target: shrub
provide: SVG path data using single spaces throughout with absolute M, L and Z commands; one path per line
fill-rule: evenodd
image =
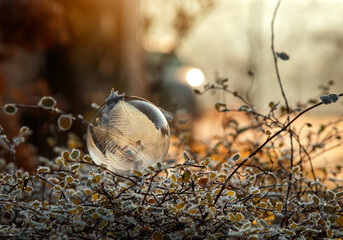
M 341 95 L 330 94 L 322 97 L 320 102 L 299 112 L 292 120 L 280 121 L 280 117 L 289 116 L 297 110 L 287 110 L 271 102 L 268 115 L 262 115 L 246 104 L 235 110 L 230 110 L 224 103 L 217 103 L 215 107 L 220 112 L 235 111 L 242 112 L 250 116 L 251 124 L 247 127 L 240 126 L 239 122 L 231 120 L 227 125 L 228 134 L 225 139 L 216 140 L 214 146 L 208 145 L 204 155 L 182 152 L 183 160 L 178 164 L 171 165 L 160 163 L 140 171 L 134 170 L 132 176 L 122 176 L 92 162 L 92 158 L 78 149 L 64 149 L 54 161 L 40 157 L 40 166 L 34 175 L 15 168 L 15 152 L 16 146 L 25 141 L 24 135 L 31 133 L 27 127 L 22 127 L 18 135 L 9 140 L 2 130 L 1 135 L 2 142 L 11 154 L 13 162 L 7 164 L 1 158 L 0 192 L 1 219 L 0 236 L 14 239 L 107 239 L 113 238 L 120 239 L 145 238 L 160 239 L 226 239 L 272 239 L 333 238 L 343 237 L 342 182 L 323 175 L 321 179 L 311 165 L 311 156 L 326 145 L 341 143 L 340 131 L 335 127 L 340 121 L 321 125 L 319 130 L 311 130 L 311 123 L 305 124 L 309 131 L 307 139 L 303 141 L 291 126 L 293 122 L 306 112 L 325 103 L 336 102 Z M 67 130 L 74 120 L 86 121 L 80 116 L 73 116 L 55 108 L 55 99 L 45 96 L 36 107 L 17 104 L 6 104 L 3 109 L 10 115 L 22 108 L 38 108 L 56 113 L 59 117 L 57 121 L 61 130 Z M 245 131 L 252 131 L 267 139 L 262 143 L 250 140 L 243 142 L 241 138 Z M 227 81 L 218 79 L 215 83 L 205 86 L 204 92 L 214 89 L 228 91 Z M 67 118 L 68 126 L 61 124 L 61 118 Z M 329 180 L 335 182 L 331 188 L 327 184 Z M 234 96 L 241 98 L 238 93 L 233 92 Z M 213 160 L 214 154 L 218 160 Z
M 343 94 L 322 95 L 318 103 L 299 104 L 303 109 L 291 108 L 288 104 L 278 71 L 278 60 L 289 60 L 289 56 L 283 52 L 275 52 L 272 36 L 272 48 L 277 76 L 285 105 L 269 102 L 270 111 L 266 114 L 259 113 L 237 92 L 229 89 L 228 79 L 218 79 L 213 83 L 207 84 L 202 91 L 197 90 L 195 94 L 202 94 L 213 90 L 226 92 L 243 101 L 243 105 L 236 109 L 231 109 L 224 103 L 216 103 L 215 108 L 220 112 L 239 112 L 246 115 L 251 120 L 249 125 L 243 126 L 238 119 L 230 118 L 225 125 L 225 136 L 220 139 L 212 139 L 212 143 L 205 146 L 201 153 L 189 152 L 181 133 L 177 135 L 180 156 L 176 163 L 166 164 L 174 159 L 169 159 L 140 171 L 134 170 L 130 176 L 124 176 L 109 170 L 104 166 L 97 166 L 89 156 L 72 144 L 66 147 L 57 148 L 58 156 L 54 159 L 40 158 L 40 166 L 34 174 L 30 174 L 16 167 L 15 154 L 16 147 L 25 141 L 25 136 L 32 133 L 27 127 L 22 127 L 17 136 L 9 139 L 1 127 L 0 136 L 3 149 L 9 152 L 12 162 L 6 163 L 4 159 L 0 159 L 0 237 L 10 239 L 228 239 L 318 239 L 343 237 L 343 182 L 328 175 L 324 168 L 320 178 L 319 173 L 312 165 L 312 156 L 326 151 L 326 145 L 329 148 L 342 145 L 341 132 L 337 126 L 342 122 L 341 118 L 335 122 L 322 124 L 318 129 L 313 129 L 311 122 L 303 126 L 308 129 L 307 137 L 303 140 L 292 124 L 305 113 L 324 104 L 335 103 Z M 82 116 L 66 113 L 56 108 L 56 101 L 51 97 L 45 97 L 36 105 L 6 104 L 2 110 L 12 115 L 23 109 L 39 109 L 52 112 L 58 115 L 57 124 L 62 131 L 68 131 L 75 120 L 86 123 Z M 334 176 L 340 173 L 341 167 L 337 166 Z M 253 133 L 247 141 L 246 132 Z

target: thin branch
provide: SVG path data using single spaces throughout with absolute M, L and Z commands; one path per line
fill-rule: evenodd
M 118 174 L 112 171 L 104 166 L 101 166 L 95 163 L 91 162 L 81 161 L 68 160 L 65 162 L 71 163 L 75 163 L 84 164 L 96 167 L 103 169 L 108 172 L 112 175 L 116 176 L 116 177 L 125 179 L 131 182 L 135 185 L 137 184 L 136 181 L 135 181 L 129 177 Z
M 284 211 L 282 219 L 280 225 L 282 227 L 285 220 L 286 220 L 286 227 L 288 222 L 287 218 L 288 202 L 290 191 L 292 183 L 291 183 L 293 175 L 292 173 L 293 165 L 294 150 L 293 145 L 293 137 L 291 133 L 290 136 L 290 141 L 291 145 L 290 150 L 291 148 L 290 166 L 289 177 L 288 182 L 289 180 L 288 185 L 285 200 L 284 207 Z
M 275 49 L 275 45 L 274 40 L 275 36 L 274 29 L 274 25 L 277 13 L 280 6 L 282 0 L 279 0 L 275 8 L 273 16 L 271 23 L 271 30 L 272 34 L 271 39 L 271 48 L 273 56 L 276 74 L 280 89 L 286 106 L 287 114 L 289 115 L 290 113 L 290 111 L 287 98 L 285 93 L 283 87 L 281 80 L 280 73 L 279 74 L 278 60 Z M 289 120 L 289 116 L 288 117 L 288 122 Z
M 16 173 L 17 171 L 17 160 L 15 154 L 15 145 L 9 141 L 8 137 L 7 136 L 3 131 L 3 128 L 1 124 L 0 125 L 0 133 L 2 136 L 2 141 L 4 142 L 10 153 L 11 158 L 14 164 L 14 175 L 16 181 L 17 179 Z
M 74 120 L 78 120 L 84 124 L 88 126 L 89 124 L 89 122 L 83 118 L 79 113 L 79 115 L 67 113 L 57 108 L 45 108 L 41 106 L 37 105 L 31 105 L 19 104 L 15 103 L 14 106 L 21 109 L 37 109 L 45 111 L 47 111 L 58 114 L 59 115 L 65 115 L 72 116 L 70 117 Z
M 263 147 L 277 136 L 284 131 L 295 121 L 301 116 L 307 112 L 323 104 L 324 103 L 320 102 L 302 111 L 280 130 L 270 137 L 268 137 L 266 141 L 261 145 L 252 153 L 246 158 L 242 160 L 240 164 L 234 169 L 226 179 L 222 187 L 217 195 L 215 200 L 214 203 L 217 203 L 221 195 L 228 183 L 232 177 L 243 165 L 260 151 Z M 343 95 L 343 93 L 342 93 L 337 96 L 342 97 Z

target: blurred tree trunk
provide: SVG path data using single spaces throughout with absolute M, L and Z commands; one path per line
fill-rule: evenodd
M 70 86 L 71 89 L 65 93 L 79 92 L 80 94 L 66 96 L 66 99 L 72 99 L 71 104 L 77 106 L 89 106 L 93 101 L 101 105 L 110 92 L 111 88 L 130 95 L 136 95 L 144 97 L 148 96 L 149 87 L 144 78 L 142 63 L 142 53 L 140 37 L 140 11 L 139 2 L 132 0 L 77 0 L 73 1 L 65 0 L 61 0 L 68 22 L 72 37 L 70 44 L 63 49 L 57 49 L 57 54 L 50 54 L 49 57 L 56 57 L 59 59 L 51 59 L 47 60 L 54 66 L 47 66 L 47 71 L 53 70 L 47 73 L 48 79 L 54 86 Z M 67 77 L 61 77 L 58 81 L 57 76 L 69 76 Z M 62 91 L 61 87 L 56 91 Z M 82 104 L 77 102 L 82 100 Z M 73 97 L 77 95 L 81 97 Z M 78 111 L 81 109 L 77 107 Z
M 120 54 L 121 55 L 120 62 L 121 64 L 120 69 L 123 73 L 121 75 L 126 83 L 127 95 L 136 95 L 144 97 L 148 97 L 148 90 L 149 88 L 143 74 L 142 61 L 141 35 L 140 14 L 139 3 L 134 0 L 117 0 L 120 5 L 120 28 L 121 34 L 120 43 L 118 47 L 121 49 Z

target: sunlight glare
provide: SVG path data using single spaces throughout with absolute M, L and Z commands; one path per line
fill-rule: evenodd
M 199 69 L 195 68 L 191 68 L 186 74 L 186 79 L 189 85 L 194 86 L 192 87 L 197 87 L 201 85 L 204 81 L 204 77 L 205 79 L 203 72 Z

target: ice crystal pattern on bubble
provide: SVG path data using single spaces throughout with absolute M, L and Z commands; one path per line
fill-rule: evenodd
M 168 151 L 170 139 L 170 132 L 168 123 L 161 111 L 153 104 L 141 98 L 115 95 L 97 110 L 88 128 L 87 135 L 87 144 L 89 152 L 96 163 L 105 165 L 111 170 L 116 171 L 139 170 L 152 165 L 163 160 Z

